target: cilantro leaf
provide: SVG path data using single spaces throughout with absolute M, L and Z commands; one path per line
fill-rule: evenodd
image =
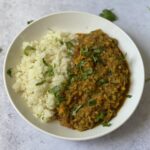
M 96 105 L 96 100 L 94 99 L 89 99 L 88 102 L 88 106 L 91 106 Z
M 105 112 L 100 112 L 100 114 L 98 114 L 96 118 L 96 122 L 102 121 L 104 118 L 106 114 Z
M 36 82 L 36 86 L 43 85 L 41 84 L 45 83 L 45 80 L 44 80 L 42 81 L 41 81 L 37 83 Z
M 108 127 L 112 125 L 110 122 L 106 122 L 102 123 L 103 127 Z
M 28 46 L 25 47 L 24 52 L 25 55 L 28 56 L 34 51 L 37 50 L 33 47 L 28 45 Z
M 12 68 L 9 68 L 7 71 L 7 76 L 8 74 L 11 78 L 12 76 Z
M 75 106 L 72 110 L 71 115 L 74 116 L 76 115 L 79 110 L 84 106 L 82 105 L 77 105 L 79 106 Z
M 112 11 L 111 9 L 105 9 L 98 15 L 108 20 L 112 21 L 112 22 L 117 20 L 118 18 Z
M 126 95 L 127 98 L 131 98 L 133 96 L 131 95 Z

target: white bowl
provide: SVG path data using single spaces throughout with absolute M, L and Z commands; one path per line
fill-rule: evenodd
M 4 82 L 8 96 L 12 104 L 21 117 L 25 119 L 29 124 L 43 132 L 56 137 L 69 140 L 85 140 L 92 139 L 103 136 L 113 131 L 122 125 L 132 115 L 136 108 L 140 100 L 143 91 L 144 83 L 144 68 L 142 59 L 138 49 L 134 43 L 127 34 L 114 24 L 109 21 L 98 16 L 86 13 L 80 12 L 62 12 L 58 13 L 54 13 L 35 21 L 30 25 L 25 28 L 15 39 L 10 46 L 6 55 L 4 66 Z M 53 122 L 45 124 L 41 123 L 32 116 L 32 113 L 23 100 L 19 94 L 16 94 L 12 88 L 12 86 L 14 79 L 9 77 L 6 73 L 7 69 L 16 65 L 20 61 L 21 57 L 21 48 L 23 41 L 29 41 L 33 40 L 38 39 L 47 32 L 49 28 L 56 30 L 71 32 L 89 32 L 96 29 L 101 28 L 105 32 L 112 37 L 116 38 L 119 42 L 119 46 L 123 53 L 127 53 L 127 59 L 131 73 L 131 84 L 129 94 L 131 94 L 133 98 L 127 98 L 125 102 L 119 111 L 116 117 L 111 120 L 112 125 L 109 127 L 103 127 L 100 125 L 90 130 L 85 131 L 81 132 L 64 127 L 60 125 L 58 121 Z

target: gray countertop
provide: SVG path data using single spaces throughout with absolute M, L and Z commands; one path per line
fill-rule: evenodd
M 115 22 L 121 28 L 128 33 L 138 46 L 144 60 L 146 77 L 150 76 L 150 9 L 148 9 L 148 5 L 150 8 L 150 0 L 81 0 L 38 0 L 0 0 L 0 47 L 4 48 L 0 55 L 0 123 L 0 150 L 54 150 L 52 149 L 61 150 L 63 149 L 68 150 L 114 150 L 150 150 L 150 91 L 149 93 L 150 86 L 150 82 L 146 83 L 143 95 L 139 106 L 136 111 L 128 121 L 121 127 L 115 131 L 110 134 L 100 138 L 94 140 L 82 142 L 78 142 L 68 141 L 57 139 L 44 134 L 40 132 L 33 128 L 29 125 L 19 116 L 11 105 L 4 89 L 2 73 L 3 63 L 7 48 L 14 37 L 19 32 L 26 26 L 26 22 L 31 19 L 35 20 L 43 16 L 56 11 L 72 10 L 76 10 L 88 12 L 98 15 L 103 9 L 108 8 L 113 8 L 115 13 L 119 16 L 119 20 Z M 139 70 L 140 73 L 140 67 Z

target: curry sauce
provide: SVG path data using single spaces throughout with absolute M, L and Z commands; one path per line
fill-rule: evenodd
M 63 90 L 61 92 L 62 102 L 58 105 L 56 110 L 57 114 L 57 117 L 61 124 L 67 127 L 75 129 L 82 131 L 92 128 L 100 124 L 106 126 L 110 126 L 109 122 L 112 118 L 116 116 L 119 109 L 123 104 L 126 98 L 129 89 L 130 81 L 130 74 L 127 62 L 126 61 L 125 56 L 121 51 L 118 46 L 118 41 L 115 39 L 110 37 L 105 33 L 99 29 L 87 34 L 81 33 L 77 35 L 77 44 L 74 45 L 74 49 L 70 65 L 68 69 L 68 74 L 69 78 L 64 84 Z

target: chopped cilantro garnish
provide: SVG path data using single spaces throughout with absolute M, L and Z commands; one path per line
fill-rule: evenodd
M 99 15 L 100 16 L 113 22 L 114 21 L 115 21 L 119 18 L 111 11 L 113 10 L 108 9 L 104 9 Z
M 105 127 L 108 127 L 112 125 L 110 122 L 105 122 L 101 124 Z
M 133 96 L 131 95 L 126 95 L 127 98 L 131 98 Z
M 85 72 L 87 75 L 91 75 L 93 73 L 93 69 L 92 68 L 88 68 Z
M 68 49 L 67 50 L 67 56 L 71 56 L 73 54 L 72 50 Z
M 74 46 L 72 42 L 73 41 L 67 41 L 69 42 L 65 42 L 65 44 L 67 48 L 67 55 L 70 56 L 73 54 L 73 46 Z
M 12 76 L 12 68 L 9 68 L 7 71 L 7 76 L 8 74 L 11 78 Z
M 104 50 L 104 48 L 100 47 L 101 48 L 97 48 L 93 49 L 92 61 L 93 59 L 94 63 L 99 62 L 99 63 L 103 63 L 103 62 L 100 57 L 100 55 Z
M 65 43 L 61 40 L 59 40 L 60 44 L 63 45 Z
M 54 71 L 53 66 L 48 64 L 44 58 L 42 60 L 44 65 L 48 67 L 48 70 L 44 73 L 44 77 L 45 75 L 52 76 L 54 75 Z M 54 66 L 55 68 L 55 63 Z
M 97 114 L 96 121 L 97 122 L 102 121 L 103 120 L 105 116 L 105 112 L 101 112 L 98 116 Z
M 119 60 L 124 61 L 125 61 L 127 54 L 127 53 L 123 54 L 120 54 L 122 55 L 118 57 Z
M 68 42 L 65 42 L 67 49 L 71 50 L 73 47 L 74 46 L 72 42 L 70 41 L 66 41 Z
M 82 75 L 82 79 L 85 80 L 89 77 L 88 76 L 92 74 L 93 73 L 93 69 L 91 68 L 89 68 L 83 72 Z
M 64 99 L 64 98 L 61 94 L 62 87 L 60 86 L 55 86 L 48 91 L 51 93 L 53 93 L 56 99 L 56 105 L 59 105 Z
M 49 76 L 53 76 L 54 75 L 54 71 L 52 66 L 50 64 L 48 67 L 48 74 Z
M 91 106 L 96 105 L 96 100 L 94 99 L 89 99 L 88 101 L 88 105 Z
M 28 46 L 25 47 L 24 52 L 25 55 L 28 56 L 34 51 L 37 50 L 33 47 L 28 45 Z
M 41 81 L 37 83 L 36 82 L 36 86 L 43 85 L 41 84 L 45 83 L 45 80 L 44 80 L 42 81 Z
M 98 61 L 98 57 L 93 55 L 92 58 L 95 63 Z
M 49 64 L 48 69 L 44 74 L 44 76 L 48 75 L 49 76 L 53 76 L 54 75 L 54 71 L 52 66 L 50 65 Z
M 82 105 L 77 105 L 79 106 L 75 106 L 72 110 L 71 115 L 74 116 L 76 115 L 79 110 L 84 106 Z
M 88 75 L 84 73 L 82 75 L 82 79 L 85 80 L 88 78 Z
M 94 49 L 93 52 L 97 54 L 100 54 L 103 50 L 103 48 L 96 48 L 98 49 Z
M 102 79 L 98 80 L 97 84 L 100 86 L 105 84 L 109 82 L 108 81 L 107 79 Z
M 89 51 L 87 47 L 85 48 L 81 48 L 80 52 L 81 54 L 81 55 L 85 56 L 89 56 L 90 52 L 89 54 Z
M 51 88 L 50 92 L 54 94 L 55 95 L 59 94 L 57 93 L 60 92 L 60 88 L 61 90 L 60 86 L 53 86 L 55 87 Z
M 82 69 L 82 68 L 86 62 L 84 60 L 80 61 L 81 62 L 77 65 L 81 71 Z
M 47 62 L 46 62 L 44 58 L 42 60 L 45 65 L 48 66 L 49 66 Z

